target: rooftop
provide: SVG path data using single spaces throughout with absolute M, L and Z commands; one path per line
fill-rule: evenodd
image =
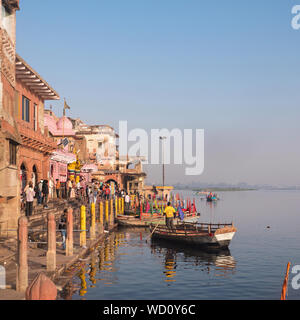
M 16 55 L 16 78 L 31 90 L 35 94 L 43 100 L 61 100 L 58 94 L 41 76 L 18 55 Z

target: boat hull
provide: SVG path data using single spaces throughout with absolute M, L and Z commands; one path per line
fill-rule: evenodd
M 231 227 L 227 226 L 227 227 L 217 229 L 213 232 L 209 232 L 196 230 L 188 230 L 190 231 L 178 230 L 172 231 L 165 228 L 158 231 L 154 230 L 152 226 L 151 228 L 153 230 L 152 239 L 160 239 L 180 243 L 191 246 L 211 248 L 218 249 L 228 249 L 231 241 L 236 233 L 236 229 L 232 226 Z
M 216 238 L 218 237 L 212 236 L 214 237 L 206 236 L 198 236 L 193 237 L 187 236 L 168 236 L 166 233 L 165 235 L 161 234 L 153 234 L 152 238 L 155 239 L 160 239 L 168 241 L 176 242 L 194 246 L 203 247 L 207 247 L 219 249 L 227 249 L 229 246 L 232 239 L 235 233 L 231 233 L 225 236 L 228 236 L 221 239 Z

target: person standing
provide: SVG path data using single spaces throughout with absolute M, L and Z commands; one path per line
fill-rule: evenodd
M 26 213 L 25 213 L 27 217 L 30 217 L 32 215 L 33 209 L 33 203 L 35 195 L 35 192 L 33 187 L 33 183 L 30 181 L 28 185 L 25 187 L 24 191 L 26 195 Z
M 43 201 L 44 209 L 48 209 L 48 199 L 49 191 L 48 180 L 44 180 L 43 183 L 42 187 L 42 191 Z
M 54 196 L 54 184 L 52 176 L 49 181 L 49 196 L 52 200 Z
M 60 196 L 60 190 L 61 186 L 60 181 L 59 179 L 56 179 L 56 195 L 59 200 Z
M 42 204 L 43 200 L 42 196 L 42 192 L 43 180 L 40 180 L 40 181 L 38 185 L 38 204 Z
M 72 199 L 76 197 L 76 186 L 73 182 L 71 189 L 70 198 L 72 198 Z
M 41 202 L 41 195 L 39 189 L 39 183 L 37 183 L 34 188 L 35 194 L 36 199 L 37 197 L 37 204 L 40 204 Z
M 125 197 L 125 207 L 126 211 L 129 211 L 130 207 L 130 195 L 129 197 L 128 192 Z
M 67 194 L 68 200 L 70 198 L 72 189 L 72 183 L 70 179 L 68 179 L 67 182 Z
M 94 195 L 92 187 L 90 185 L 89 190 L 89 195 L 88 199 L 90 206 L 94 201 Z
M 110 188 L 107 184 L 105 191 L 105 199 L 108 200 L 109 200 L 110 196 Z
M 89 199 L 89 186 L 90 185 L 86 184 L 85 191 L 86 200 L 88 203 Z
M 64 209 L 64 211 L 61 217 L 60 216 L 59 225 L 59 229 L 61 233 L 62 239 L 62 244 L 63 250 L 66 250 L 66 233 L 67 217 L 67 209 Z
M 76 184 L 76 197 L 81 198 L 81 193 L 80 195 L 81 191 L 81 183 L 79 179 Z
M 174 228 L 174 215 L 176 212 L 176 210 L 172 207 L 170 202 L 168 202 L 167 205 L 166 209 L 165 207 L 164 213 L 166 216 L 166 224 L 168 229 L 173 230 Z

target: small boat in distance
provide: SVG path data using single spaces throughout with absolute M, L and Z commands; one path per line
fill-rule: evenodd
M 211 202 L 219 200 L 217 194 L 215 194 L 209 193 L 206 198 L 207 200 L 207 202 Z
M 201 248 L 202 247 L 213 249 L 224 249 L 228 248 L 230 243 L 234 236 L 237 230 L 234 226 L 233 223 L 229 224 L 218 224 L 196 223 L 187 223 L 183 222 L 183 223 L 175 225 L 173 230 L 169 229 L 165 226 L 160 225 L 156 226 L 152 224 L 150 226 L 151 235 L 152 239 L 161 239 L 170 241 L 183 243 Z

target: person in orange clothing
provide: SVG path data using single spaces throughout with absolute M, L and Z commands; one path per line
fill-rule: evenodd
M 57 198 L 60 198 L 60 191 L 61 185 L 59 179 L 56 179 L 56 184 L 55 189 L 56 187 L 56 192 Z

